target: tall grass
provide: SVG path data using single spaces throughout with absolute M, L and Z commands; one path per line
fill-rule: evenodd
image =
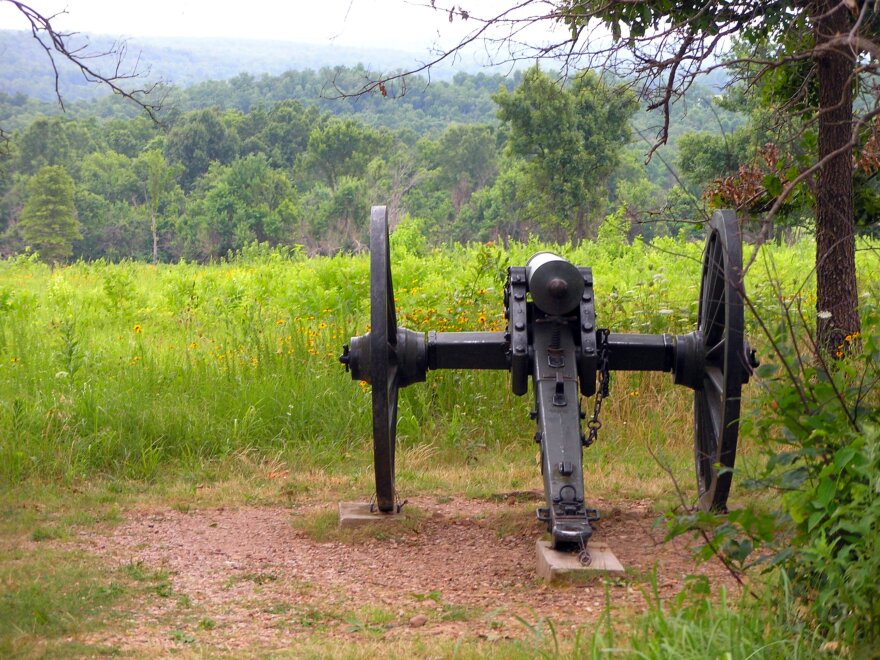
M 642 660 L 691 659 L 696 660 L 713 659 L 748 660 L 754 658 L 788 660 L 828 657 L 834 645 L 829 645 L 816 633 L 799 620 L 797 605 L 785 580 L 780 577 L 779 584 L 765 584 L 759 600 L 744 594 L 733 602 L 723 587 L 714 595 L 706 576 L 689 576 L 685 589 L 668 601 L 660 598 L 655 577 L 651 578 L 646 595 L 648 610 L 633 617 L 624 617 L 608 602 L 603 618 L 596 626 L 578 629 L 574 636 L 561 636 L 551 622 L 524 623 L 531 634 L 532 656 L 546 658 L 596 658 L 620 657 Z
M 366 255 L 306 259 L 294 251 L 272 251 L 257 247 L 218 263 L 168 265 L 81 263 L 53 270 L 29 257 L 0 261 L 0 483 L 12 484 L 33 476 L 68 481 L 100 475 L 150 480 L 171 469 L 198 473 L 230 456 L 247 455 L 267 460 L 288 460 L 299 466 L 332 466 L 344 461 L 369 462 L 370 402 L 368 389 L 351 381 L 336 360 L 343 342 L 368 330 L 369 261 Z M 659 250 L 639 244 L 585 243 L 576 249 L 557 248 L 574 262 L 594 266 L 599 324 L 619 331 L 684 333 L 694 328 L 702 246 L 669 239 Z M 554 247 L 532 243 L 512 246 L 469 245 L 421 253 L 395 244 L 392 259 L 400 323 L 415 330 L 503 329 L 502 282 L 504 265 L 524 263 L 532 252 Z M 530 452 L 529 397 L 513 397 L 504 373 L 450 372 L 429 375 L 429 381 L 402 392 L 399 435 L 403 447 L 431 442 L 445 460 L 468 461 L 517 441 L 524 456 Z M 679 462 L 688 462 L 690 399 L 685 391 L 675 391 L 665 378 L 635 374 L 617 377 L 603 428 L 609 451 L 638 437 L 679 448 Z M 808 240 L 793 247 L 771 247 L 779 281 L 789 296 L 795 294 L 813 255 Z M 768 277 L 755 269 L 747 282 L 757 303 L 774 294 Z M 597 449 L 593 461 L 613 460 L 604 449 Z

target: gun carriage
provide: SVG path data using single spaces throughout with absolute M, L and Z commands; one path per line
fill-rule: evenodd
M 757 362 L 744 337 L 741 236 L 733 211 L 718 211 L 712 217 L 703 259 L 696 330 L 684 335 L 623 334 L 596 327 L 592 268 L 576 266 L 553 253 L 541 252 L 531 257 L 525 266 L 509 267 L 503 302 L 508 326 L 504 332 L 418 332 L 397 326 L 385 206 L 372 208 L 370 235 L 370 331 L 345 345 L 340 359 L 353 378 L 372 384 L 372 421 L 376 490 L 375 505 L 382 514 L 400 511 L 395 489 L 395 448 L 399 389 L 426 380 L 428 371 L 443 369 L 494 369 L 510 371 L 510 386 L 515 395 L 526 395 L 530 378 L 536 403 L 531 415 L 538 425 L 535 437 L 541 448 L 541 466 L 546 504 L 537 511 L 538 518 L 546 523 L 555 549 L 579 549 L 584 553 L 599 513 L 585 504 L 582 452 L 597 437 L 601 402 L 608 394 L 612 371 L 656 371 L 672 373 L 673 382 L 694 391 L 694 454 L 700 506 L 705 509 L 726 510 L 737 444 L 741 389 Z M 582 397 L 596 396 L 593 413 L 589 421 L 581 405 Z

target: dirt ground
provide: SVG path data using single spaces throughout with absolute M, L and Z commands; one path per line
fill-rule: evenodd
M 329 508 L 308 504 L 280 507 L 223 508 L 192 510 L 158 509 L 130 512 L 122 523 L 103 535 L 92 532 L 75 540 L 86 551 L 104 557 L 114 567 L 137 566 L 144 571 L 162 571 L 171 587 L 165 598 L 152 598 L 123 626 L 112 626 L 89 641 L 133 653 L 170 647 L 191 633 L 203 647 L 234 653 L 238 649 L 282 649 L 295 637 L 320 633 L 345 639 L 368 633 L 388 639 L 401 636 L 495 639 L 520 638 L 529 634 L 523 621 L 535 624 L 549 618 L 559 630 L 587 624 L 604 613 L 607 593 L 616 612 L 645 609 L 643 592 L 654 569 L 661 596 L 669 597 L 681 589 L 685 575 L 707 572 L 717 585 L 731 582 L 718 562 L 696 567 L 684 539 L 663 544 L 664 530 L 654 527 L 657 516 L 646 502 L 594 502 L 604 516 L 595 533 L 609 546 L 627 570 L 626 578 L 589 580 L 549 585 L 536 578 L 536 540 L 542 537 L 542 525 L 533 519 L 540 493 L 481 500 L 414 498 L 409 505 L 419 514 L 417 523 L 396 533 L 320 542 L 311 539 L 302 522 L 319 515 L 329 520 Z

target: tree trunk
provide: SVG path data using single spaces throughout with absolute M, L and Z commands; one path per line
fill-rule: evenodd
M 151 223 L 152 245 L 152 260 L 153 264 L 158 264 L 158 242 L 157 219 L 156 212 L 151 212 Z
M 820 160 L 839 149 L 843 151 L 821 167 L 818 178 L 816 217 L 817 256 L 816 261 L 817 293 L 817 334 L 820 348 L 834 356 L 845 343 L 844 338 L 860 330 L 855 258 L 852 149 L 845 149 L 852 135 L 854 56 L 846 47 L 821 52 L 817 57 L 819 93 L 819 131 L 818 144 Z M 844 4 L 836 0 L 821 0 L 815 4 L 816 12 L 814 25 L 817 47 L 850 29 L 850 16 Z

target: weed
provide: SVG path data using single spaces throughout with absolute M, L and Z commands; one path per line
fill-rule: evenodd
M 468 621 L 479 615 L 479 610 L 473 607 L 459 604 L 444 603 L 441 612 L 440 617 L 442 621 Z
M 34 530 L 31 535 L 31 540 L 37 542 L 60 539 L 66 536 L 66 531 L 58 527 L 45 528 L 41 527 Z
M 186 644 L 192 644 L 196 642 L 195 636 L 190 633 L 183 630 L 173 630 L 168 635 L 169 639 L 177 643 Z
M 246 573 L 238 577 L 239 580 L 244 581 L 250 581 L 257 585 L 263 585 L 278 580 L 278 576 L 274 573 L 258 572 L 256 573 Z
M 257 464 L 268 459 L 301 475 L 328 469 L 361 476 L 369 468 L 370 396 L 353 385 L 334 360 L 341 344 L 365 329 L 366 257 L 358 256 L 308 260 L 266 259 L 248 264 L 180 265 L 155 269 L 139 264 L 76 264 L 51 271 L 8 261 L 0 271 L 0 290 L 8 293 L 0 342 L 0 400 L 8 402 L 0 412 L 0 483 L 17 483 L 32 477 L 69 481 L 101 475 L 111 480 L 155 481 L 162 475 L 185 475 L 189 479 L 236 475 L 236 457 L 247 455 Z M 533 469 L 485 477 L 512 459 L 523 460 L 528 452 L 528 402 L 510 393 L 506 373 L 437 372 L 425 384 L 402 390 L 399 404 L 401 484 L 436 493 L 444 490 L 441 468 L 469 464 L 484 475 L 471 488 L 482 495 L 535 483 Z M 568 256 L 577 263 L 603 265 L 596 283 L 597 319 L 616 331 L 686 332 L 694 328 L 699 259 L 668 260 L 670 251 L 698 258 L 700 245 L 660 238 L 660 251 L 586 241 Z M 675 393 L 666 376 L 625 374 L 615 380 L 615 396 L 607 402 L 602 437 L 587 456 L 587 467 L 596 466 L 597 490 L 649 498 L 669 488 L 637 438 L 656 438 L 676 455 L 674 467 L 690 471 L 689 401 L 685 392 Z M 504 329 L 498 276 L 506 263 L 524 263 L 531 252 L 550 247 L 533 242 L 502 249 L 477 245 L 415 257 L 406 252 L 395 266 L 401 324 L 415 329 L 444 331 Z M 809 240 L 792 247 L 771 246 L 791 273 L 779 273 L 786 283 L 811 258 Z M 758 272 L 749 272 L 748 288 L 759 310 L 769 309 L 774 290 Z M 290 499 L 326 488 L 320 483 L 292 478 L 281 490 Z M 369 480 L 358 476 L 333 494 L 363 497 L 371 490 Z M 622 451 L 634 451 L 625 473 L 616 466 Z M 870 286 L 876 269 L 862 268 L 864 284 Z M 334 414 L 328 416 L 325 401 L 335 400 Z M 96 290 L 106 304 L 91 304 Z M 297 280 L 296 294 L 282 283 Z
M 335 613 L 318 609 L 309 605 L 298 617 L 297 621 L 299 625 L 309 628 L 323 628 L 328 622 L 339 619 Z

